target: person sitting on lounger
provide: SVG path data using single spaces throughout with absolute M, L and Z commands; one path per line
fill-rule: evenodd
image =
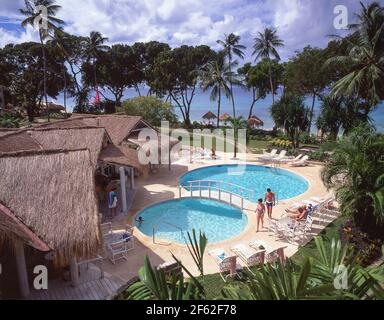
M 300 207 L 296 210 L 294 210 L 286 209 L 286 211 L 289 215 L 289 217 L 297 221 L 304 220 L 306 219 L 308 214 L 310 210 L 310 208 L 305 205 L 301 207 Z

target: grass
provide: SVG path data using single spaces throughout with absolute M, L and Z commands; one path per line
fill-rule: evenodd
M 226 283 L 221 278 L 220 274 L 214 274 L 210 275 L 205 275 L 202 282 L 206 291 L 206 295 L 209 300 L 219 299 L 223 299 L 222 293 L 222 289 L 227 286 L 233 284 L 239 285 L 241 287 L 244 282 L 244 276 L 242 280 L 232 279 L 230 277 Z M 349 218 L 345 217 L 339 217 L 327 226 L 320 234 L 325 241 L 331 241 L 332 238 L 339 239 L 339 232 L 340 226 Z M 306 256 L 311 255 L 316 255 L 317 251 L 316 246 L 314 239 L 312 239 L 309 243 L 302 247 L 300 247 L 296 254 L 292 256 L 292 260 L 297 264 L 301 264 Z
M 267 149 L 270 145 L 270 141 L 264 140 L 250 140 L 247 146 L 249 150 L 250 151 L 255 154 L 261 154 L 263 153 L 263 149 Z

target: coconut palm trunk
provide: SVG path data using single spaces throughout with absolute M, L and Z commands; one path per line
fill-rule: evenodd
M 221 90 L 219 87 L 218 96 L 218 108 L 217 123 L 217 128 L 219 128 L 220 124 L 220 118 L 221 102 Z
M 233 85 L 231 80 L 230 83 L 230 88 L 231 96 L 233 111 L 233 117 L 236 118 L 236 111 L 234 98 L 233 91 Z M 229 60 L 229 71 L 231 75 L 232 73 L 232 59 L 230 55 L 228 56 Z
M 271 60 L 269 59 L 268 58 L 269 62 L 269 71 L 270 83 L 272 98 L 272 104 L 275 104 L 275 100 L 274 98 L 275 94 L 274 90 L 273 81 L 272 73 Z
M 46 61 L 46 55 L 45 48 L 43 40 L 41 33 L 40 34 L 40 42 L 42 47 L 43 63 L 43 87 L 44 93 L 45 105 L 47 112 L 48 122 L 50 122 L 50 114 L 48 108 L 47 89 L 46 69 L 47 64 Z

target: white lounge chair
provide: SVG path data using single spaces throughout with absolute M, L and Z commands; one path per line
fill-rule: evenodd
M 100 228 L 103 239 L 104 238 L 109 236 L 112 235 L 112 224 L 113 223 L 110 222 L 106 223 L 100 224 Z
M 247 269 L 252 273 L 251 267 L 259 266 L 264 264 L 266 250 L 260 250 L 256 251 L 248 246 L 244 245 L 245 244 L 241 244 L 231 248 L 232 251 L 244 262 Z
M 279 160 L 279 161 L 283 163 L 288 163 L 286 164 L 299 161 L 303 156 L 301 153 L 300 155 L 299 155 L 295 158 L 286 158 Z
M 265 153 L 262 155 L 258 157 L 258 159 L 264 161 L 262 160 L 267 160 L 271 158 L 272 157 L 276 156 L 278 150 L 277 149 L 273 149 L 270 153 Z
M 287 158 L 286 157 L 287 152 L 286 150 L 282 150 L 279 155 L 270 158 L 269 161 L 275 162 L 279 162 Z
M 295 162 L 290 163 L 289 165 L 293 167 L 300 167 L 307 166 L 308 164 L 309 155 L 308 157 L 307 155 L 305 156 L 300 160 Z
M 266 257 L 266 262 L 268 263 L 272 263 L 280 260 L 284 265 L 285 259 L 284 249 L 288 247 L 285 246 L 284 247 L 280 247 L 269 252 L 267 252 Z
M 222 249 L 215 249 L 217 250 L 213 250 L 208 253 L 213 259 L 217 264 L 219 267 L 220 276 L 221 276 L 224 282 L 226 282 L 228 278 L 228 277 L 232 277 L 237 276 L 240 278 L 242 277 L 238 274 L 237 270 L 241 270 L 242 268 L 237 262 L 237 256 L 235 255 L 230 254 L 224 250 Z

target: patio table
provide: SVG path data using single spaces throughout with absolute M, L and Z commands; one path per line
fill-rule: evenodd
M 106 245 L 122 241 L 129 238 L 130 236 L 128 232 L 127 234 L 127 231 L 123 229 L 124 230 L 113 230 L 112 233 L 108 234 L 109 235 L 104 236 L 104 241 Z M 122 237 L 126 234 L 127 236 L 127 238 Z

